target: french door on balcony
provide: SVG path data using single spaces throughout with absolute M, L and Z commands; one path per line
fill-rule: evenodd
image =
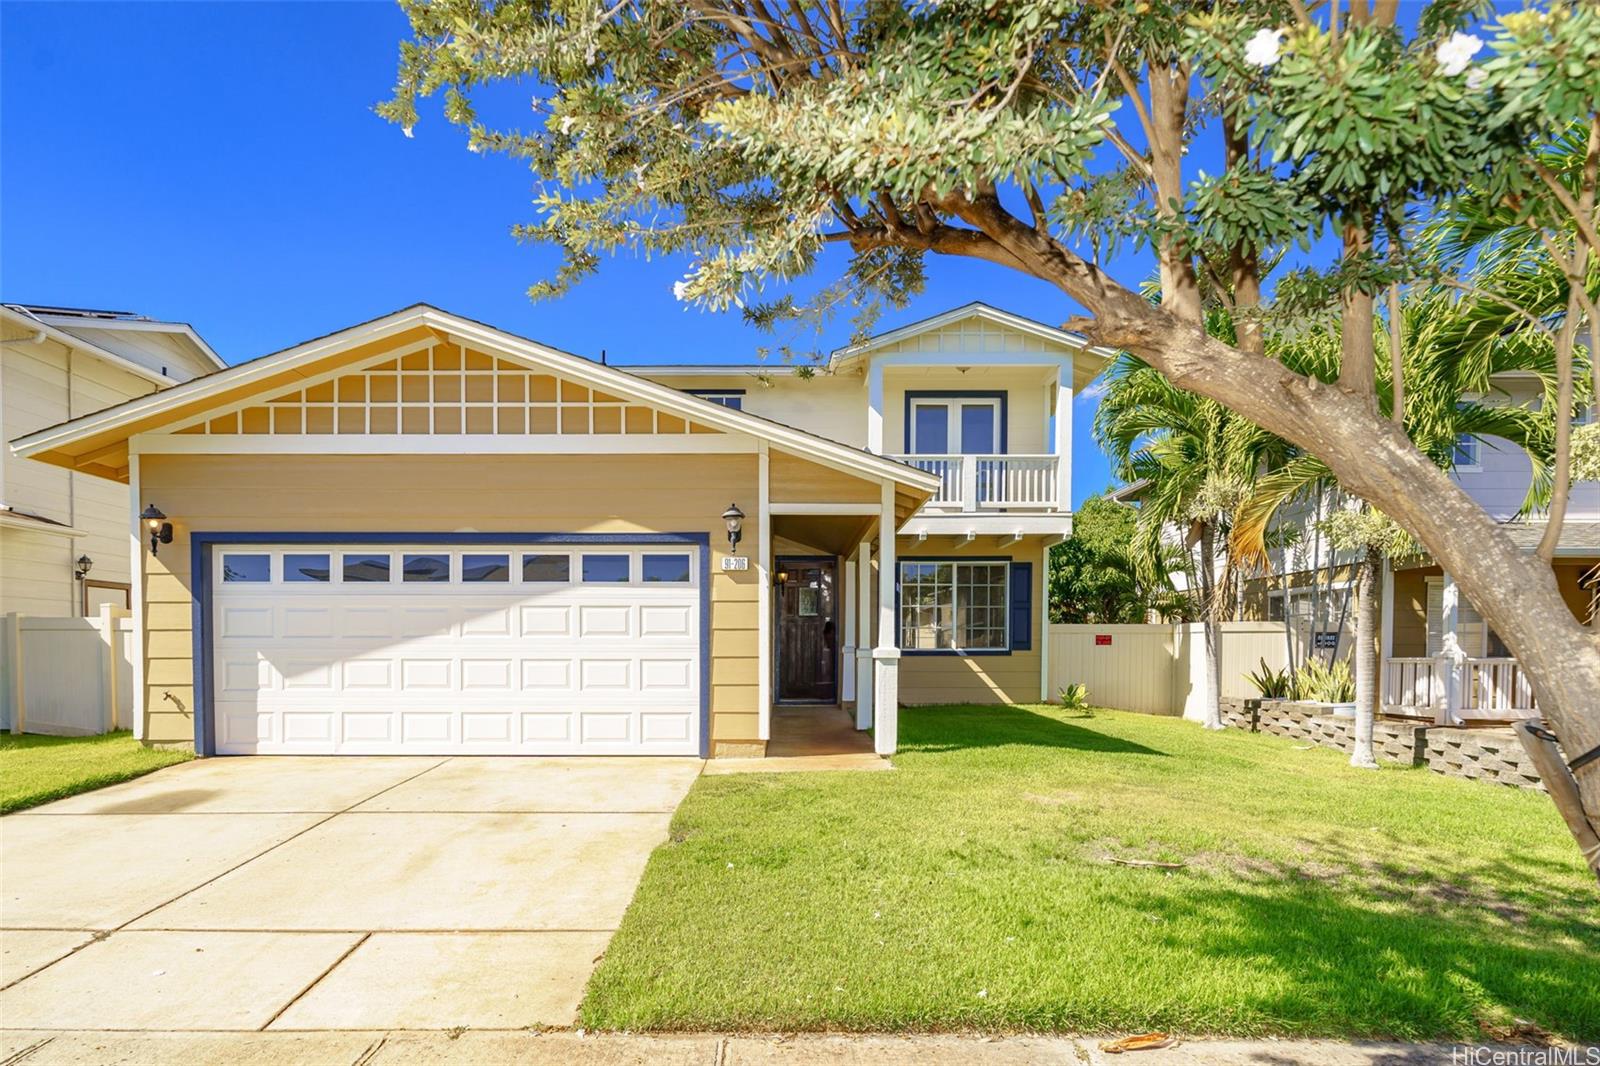
M 987 455 L 1001 452 L 1001 401 L 997 398 L 963 398 L 915 399 L 910 403 L 909 451 L 915 455 Z

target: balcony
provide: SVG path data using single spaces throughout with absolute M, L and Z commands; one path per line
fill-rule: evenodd
M 1467 658 L 1461 661 L 1459 674 L 1452 685 L 1453 664 L 1447 656 L 1434 658 L 1392 657 L 1383 663 L 1382 705 L 1384 712 L 1429 718 L 1446 724 L 1454 720 L 1509 720 L 1540 717 L 1528 678 L 1515 658 Z
M 948 455 L 918 454 L 886 456 L 940 476 L 941 487 L 924 509 L 930 512 L 958 512 L 1055 511 L 1061 509 L 1060 486 L 1060 455 Z

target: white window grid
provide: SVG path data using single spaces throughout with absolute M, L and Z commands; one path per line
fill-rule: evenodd
M 217 579 L 231 585 L 283 585 L 305 590 L 350 584 L 368 592 L 388 588 L 416 592 L 454 588 L 487 592 L 509 589 L 559 588 L 586 584 L 598 587 L 664 587 L 694 585 L 698 580 L 697 552 L 692 548 L 669 545 L 643 547 L 502 545 L 433 547 L 425 545 L 404 546 L 315 545 L 279 547 L 232 546 L 219 549 L 216 569 Z M 585 555 L 621 555 L 629 558 L 629 581 L 585 582 L 582 577 L 582 560 Z M 405 556 L 446 557 L 450 575 L 447 581 L 402 580 Z M 677 556 L 687 560 L 689 581 L 645 581 L 644 556 Z M 388 580 L 345 580 L 344 556 L 387 556 L 389 563 Z M 463 559 L 476 556 L 508 556 L 509 580 L 465 580 Z M 524 577 L 524 556 L 562 557 L 567 559 L 567 580 L 531 580 Z M 287 557 L 326 556 L 329 579 L 320 581 L 286 580 Z M 265 581 L 226 580 L 225 576 L 231 557 L 269 557 L 269 578 Z
M 907 560 L 901 563 L 900 647 L 907 650 L 993 651 L 1009 649 L 1009 564 L 1003 561 Z

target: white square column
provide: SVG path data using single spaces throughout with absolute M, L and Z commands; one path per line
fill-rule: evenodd
M 770 458 L 767 445 L 763 442 L 758 450 L 758 507 L 756 565 L 758 616 L 758 739 L 764 742 L 770 740 L 771 732 L 772 686 L 774 673 L 772 658 L 775 639 L 775 623 L 773 618 L 771 557 L 772 547 L 770 500 Z
M 867 374 L 868 401 L 867 408 L 867 450 L 874 454 L 884 454 L 884 386 L 882 365 L 873 361 L 869 366 Z
M 897 749 L 898 719 L 898 670 L 901 653 L 897 646 L 896 589 L 897 564 L 896 551 L 895 489 L 892 482 L 883 484 L 879 529 L 879 588 L 877 643 L 873 653 L 875 718 L 874 725 L 874 748 L 880 756 L 891 756 Z
M 1073 387 L 1073 364 L 1068 359 L 1057 368 L 1056 395 L 1053 446 L 1053 451 L 1057 458 L 1057 508 L 1063 512 L 1071 509 L 1071 470 L 1074 392 Z
M 854 664 L 845 664 L 855 671 L 856 727 L 859 731 L 872 728 L 874 707 L 873 690 L 872 588 L 871 543 L 865 539 L 858 545 L 856 569 L 857 592 L 855 596 L 857 636 Z

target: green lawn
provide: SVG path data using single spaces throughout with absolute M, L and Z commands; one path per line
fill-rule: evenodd
M 0 734 L 0 815 L 131 779 L 194 757 L 186 751 L 147 748 L 132 738 L 131 732 L 121 731 L 95 737 L 64 737 Z
M 1353 770 L 1339 753 L 1239 731 L 1209 734 L 1186 722 L 1111 711 L 953 706 L 902 711 L 898 771 L 701 777 L 674 818 L 671 841 L 655 851 L 633 903 L 587 990 L 581 1024 L 598 1029 L 940 1029 L 1106 1031 L 1472 1038 L 1519 1017 L 1571 1038 L 1600 1039 L 1600 894 L 1545 796 L 1407 769 Z M 1113 865 L 1112 857 L 1186 862 L 1176 871 Z

